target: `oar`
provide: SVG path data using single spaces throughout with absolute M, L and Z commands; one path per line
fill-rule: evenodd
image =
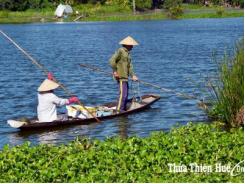
M 0 29 L 0 33 L 6 38 L 22 52 L 30 61 L 40 69 L 47 75 L 49 71 L 42 65 L 38 62 L 29 54 L 23 49 L 14 41 L 6 34 L 1 30 Z M 65 92 L 68 96 L 76 96 L 74 95 L 61 83 L 57 80 L 58 79 L 53 78 L 54 82 L 56 82 Z M 91 113 L 81 102 L 79 99 L 79 105 L 81 105 L 92 117 L 96 119 L 97 122 L 101 122 L 98 118 Z
M 197 97 L 182 93 L 178 92 L 175 91 L 175 90 L 164 88 L 154 84 L 151 84 L 151 83 L 140 80 L 137 81 L 141 83 L 142 83 L 142 84 L 156 88 L 164 92 L 174 93 L 175 95 L 183 97 L 189 99 L 194 99 L 199 101 L 198 105 L 202 108 L 205 109 L 207 109 L 207 107 L 205 103 L 204 103 L 202 99 L 197 98 Z M 96 71 L 104 74 L 108 76 L 113 76 L 113 74 L 109 72 L 103 70 L 97 67 L 86 64 L 80 64 L 80 66 L 91 70 L 94 71 Z

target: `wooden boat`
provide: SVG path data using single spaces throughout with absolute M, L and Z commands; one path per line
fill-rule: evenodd
M 29 123 L 25 123 L 19 127 L 15 127 L 15 128 L 19 128 L 21 130 L 28 130 L 41 129 L 55 127 L 59 127 L 71 125 L 82 124 L 89 124 L 93 122 L 96 122 L 95 118 L 87 118 L 85 119 L 68 117 L 68 119 L 64 120 L 58 120 L 51 122 L 38 122 L 36 118 L 31 119 Z M 114 113 L 110 115 L 100 116 L 101 117 L 96 117 L 101 120 L 107 119 L 114 118 L 116 117 L 138 112 L 150 107 L 150 105 L 151 105 L 160 99 L 160 96 L 152 94 L 148 95 L 144 95 L 142 96 L 140 101 L 139 102 L 135 102 L 135 100 L 131 99 L 129 100 L 128 104 L 130 108 L 126 111 L 118 113 Z M 114 103 L 108 103 L 101 106 L 105 107 L 110 108 L 116 107 L 117 103 L 113 102 Z M 7 123 L 9 124 L 13 127 L 10 122 Z M 8 120 L 11 121 L 15 121 L 13 120 Z

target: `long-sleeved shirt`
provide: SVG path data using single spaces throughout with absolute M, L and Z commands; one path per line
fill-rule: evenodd
M 123 48 L 119 48 L 110 59 L 110 61 L 109 62 L 113 70 L 113 72 L 117 72 L 121 80 L 126 80 L 127 82 L 129 75 L 131 78 L 134 74 L 133 67 L 131 59 L 130 53 L 126 48 L 122 47 Z
M 69 103 L 68 99 L 63 99 L 58 97 L 54 94 L 50 92 L 51 93 L 42 93 L 44 94 L 38 93 L 38 105 L 37 110 L 38 118 L 39 122 L 51 122 L 55 120 L 57 120 L 57 112 L 56 107 L 58 106 L 62 106 Z

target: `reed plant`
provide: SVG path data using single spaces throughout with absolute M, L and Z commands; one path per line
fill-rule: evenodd
M 236 117 L 238 116 L 238 113 L 244 105 L 244 39 L 243 39 L 237 43 L 235 50 L 234 57 L 229 57 L 226 53 L 221 63 L 218 63 L 218 80 L 209 83 L 213 97 L 213 105 L 211 109 L 208 113 L 209 113 L 210 117 L 220 120 L 226 123 L 229 127 L 233 127 L 240 126 L 239 122 L 236 121 Z

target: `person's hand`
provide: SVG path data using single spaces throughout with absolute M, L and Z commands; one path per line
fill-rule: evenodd
M 72 97 L 71 97 L 68 99 L 69 103 L 69 104 L 74 103 L 78 103 L 79 101 L 78 97 L 74 97 L 76 96 Z
M 119 78 L 119 76 L 117 72 L 113 72 L 113 76 L 117 79 Z
M 132 80 L 134 81 L 138 81 L 138 79 L 136 75 L 133 75 Z
M 50 80 L 54 80 L 54 77 L 52 73 L 50 72 L 48 72 L 47 78 Z

